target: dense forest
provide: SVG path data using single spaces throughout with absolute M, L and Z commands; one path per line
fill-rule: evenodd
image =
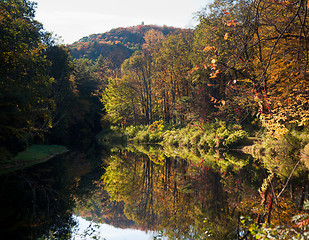
M 229 124 L 236 124 L 240 129 L 244 127 L 269 133 L 278 139 L 293 130 L 306 131 L 309 123 L 308 45 L 308 7 L 306 1 L 242 1 L 216 0 L 196 15 L 200 23 L 193 29 L 180 29 L 164 26 L 142 25 L 131 27 L 114 29 L 106 33 L 90 35 L 68 46 L 62 45 L 35 20 L 35 3 L 26 0 L 20 1 L 1 1 L 1 33 L 0 38 L 1 62 L 1 118 L 1 157 L 8 160 L 18 152 L 35 143 L 55 143 L 69 146 L 82 145 L 85 138 L 92 138 L 111 123 L 122 127 L 152 124 L 160 120 L 163 125 L 174 125 L 187 126 L 194 123 L 204 129 L 203 124 L 220 121 Z
M 193 122 L 200 124 L 218 120 L 241 125 L 254 125 L 280 137 L 293 128 L 299 130 L 305 129 L 309 124 L 308 95 L 309 88 L 308 80 L 307 11 L 308 7 L 305 2 L 291 1 L 215 1 L 198 14 L 199 23 L 194 30 L 142 25 L 128 28 L 119 28 L 103 34 L 97 34 L 86 37 L 69 46 L 60 45 L 35 19 L 35 4 L 29 1 L 1 1 L 1 8 L 1 144 L 1 155 L 9 157 L 35 142 L 53 142 L 67 145 L 76 139 L 81 139 L 85 136 L 98 133 L 102 127 L 102 119 L 121 126 L 148 124 L 161 120 L 168 124 L 179 124 L 186 125 Z

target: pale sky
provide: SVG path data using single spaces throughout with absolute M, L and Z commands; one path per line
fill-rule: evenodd
M 211 0 L 86 0 L 82 1 L 72 0 L 35 0 L 38 4 L 36 15 L 36 19 L 43 24 L 46 30 L 62 37 L 64 43 L 69 44 L 74 42 L 85 36 L 97 33 L 104 33 L 114 28 L 140 25 L 143 21 L 146 25 L 153 24 L 162 26 L 164 25 L 184 28 L 193 27 L 197 24 L 193 19 L 194 14 L 204 8 Z

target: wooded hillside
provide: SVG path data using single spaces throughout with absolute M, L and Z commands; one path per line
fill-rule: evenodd
M 74 43 L 68 46 L 70 49 L 73 58 L 85 58 L 95 60 L 101 55 L 106 58 L 112 61 L 115 67 L 120 67 L 124 60 L 128 58 L 132 55 L 134 51 L 142 49 L 140 48 L 145 42 L 144 37 L 145 33 L 152 29 L 162 32 L 163 35 L 167 35 L 173 32 L 177 31 L 177 28 L 164 26 L 162 27 L 154 25 L 139 25 L 125 28 L 119 28 L 113 29 L 105 33 L 99 34 L 95 34 L 85 37 Z

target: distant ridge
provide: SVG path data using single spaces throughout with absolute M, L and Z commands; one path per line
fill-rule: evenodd
M 97 34 L 93 34 L 82 38 L 76 42 L 68 46 L 71 52 L 72 58 L 85 58 L 93 60 L 96 60 L 100 55 L 111 60 L 114 63 L 115 67 L 120 67 L 124 60 L 130 57 L 133 53 L 135 51 L 141 48 L 144 42 L 144 36 L 146 32 L 152 29 L 162 32 L 165 36 L 181 29 L 178 28 L 165 26 L 149 25 L 138 25 L 136 26 L 122 28 L 122 27 L 113 29 L 105 33 Z

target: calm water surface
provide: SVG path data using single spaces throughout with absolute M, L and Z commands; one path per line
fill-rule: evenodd
M 248 155 L 216 151 L 200 152 L 196 150 L 167 148 L 163 149 L 150 146 L 132 146 L 125 148 L 115 148 L 108 152 L 68 153 L 32 167 L 12 173 L 1 175 L 1 196 L 0 223 L 2 235 L 9 239 L 92 239 L 123 240 L 174 239 L 241 239 L 244 234 L 243 227 L 240 222 L 240 216 L 249 216 L 269 221 L 274 224 L 289 225 L 291 217 L 296 214 L 302 194 L 302 178 L 294 178 L 276 206 L 269 210 L 264 206 L 269 205 L 267 194 L 264 203 L 260 193 L 263 180 L 269 177 L 269 171 L 261 166 L 260 162 Z M 274 191 L 279 191 L 285 181 L 284 177 L 276 176 Z

